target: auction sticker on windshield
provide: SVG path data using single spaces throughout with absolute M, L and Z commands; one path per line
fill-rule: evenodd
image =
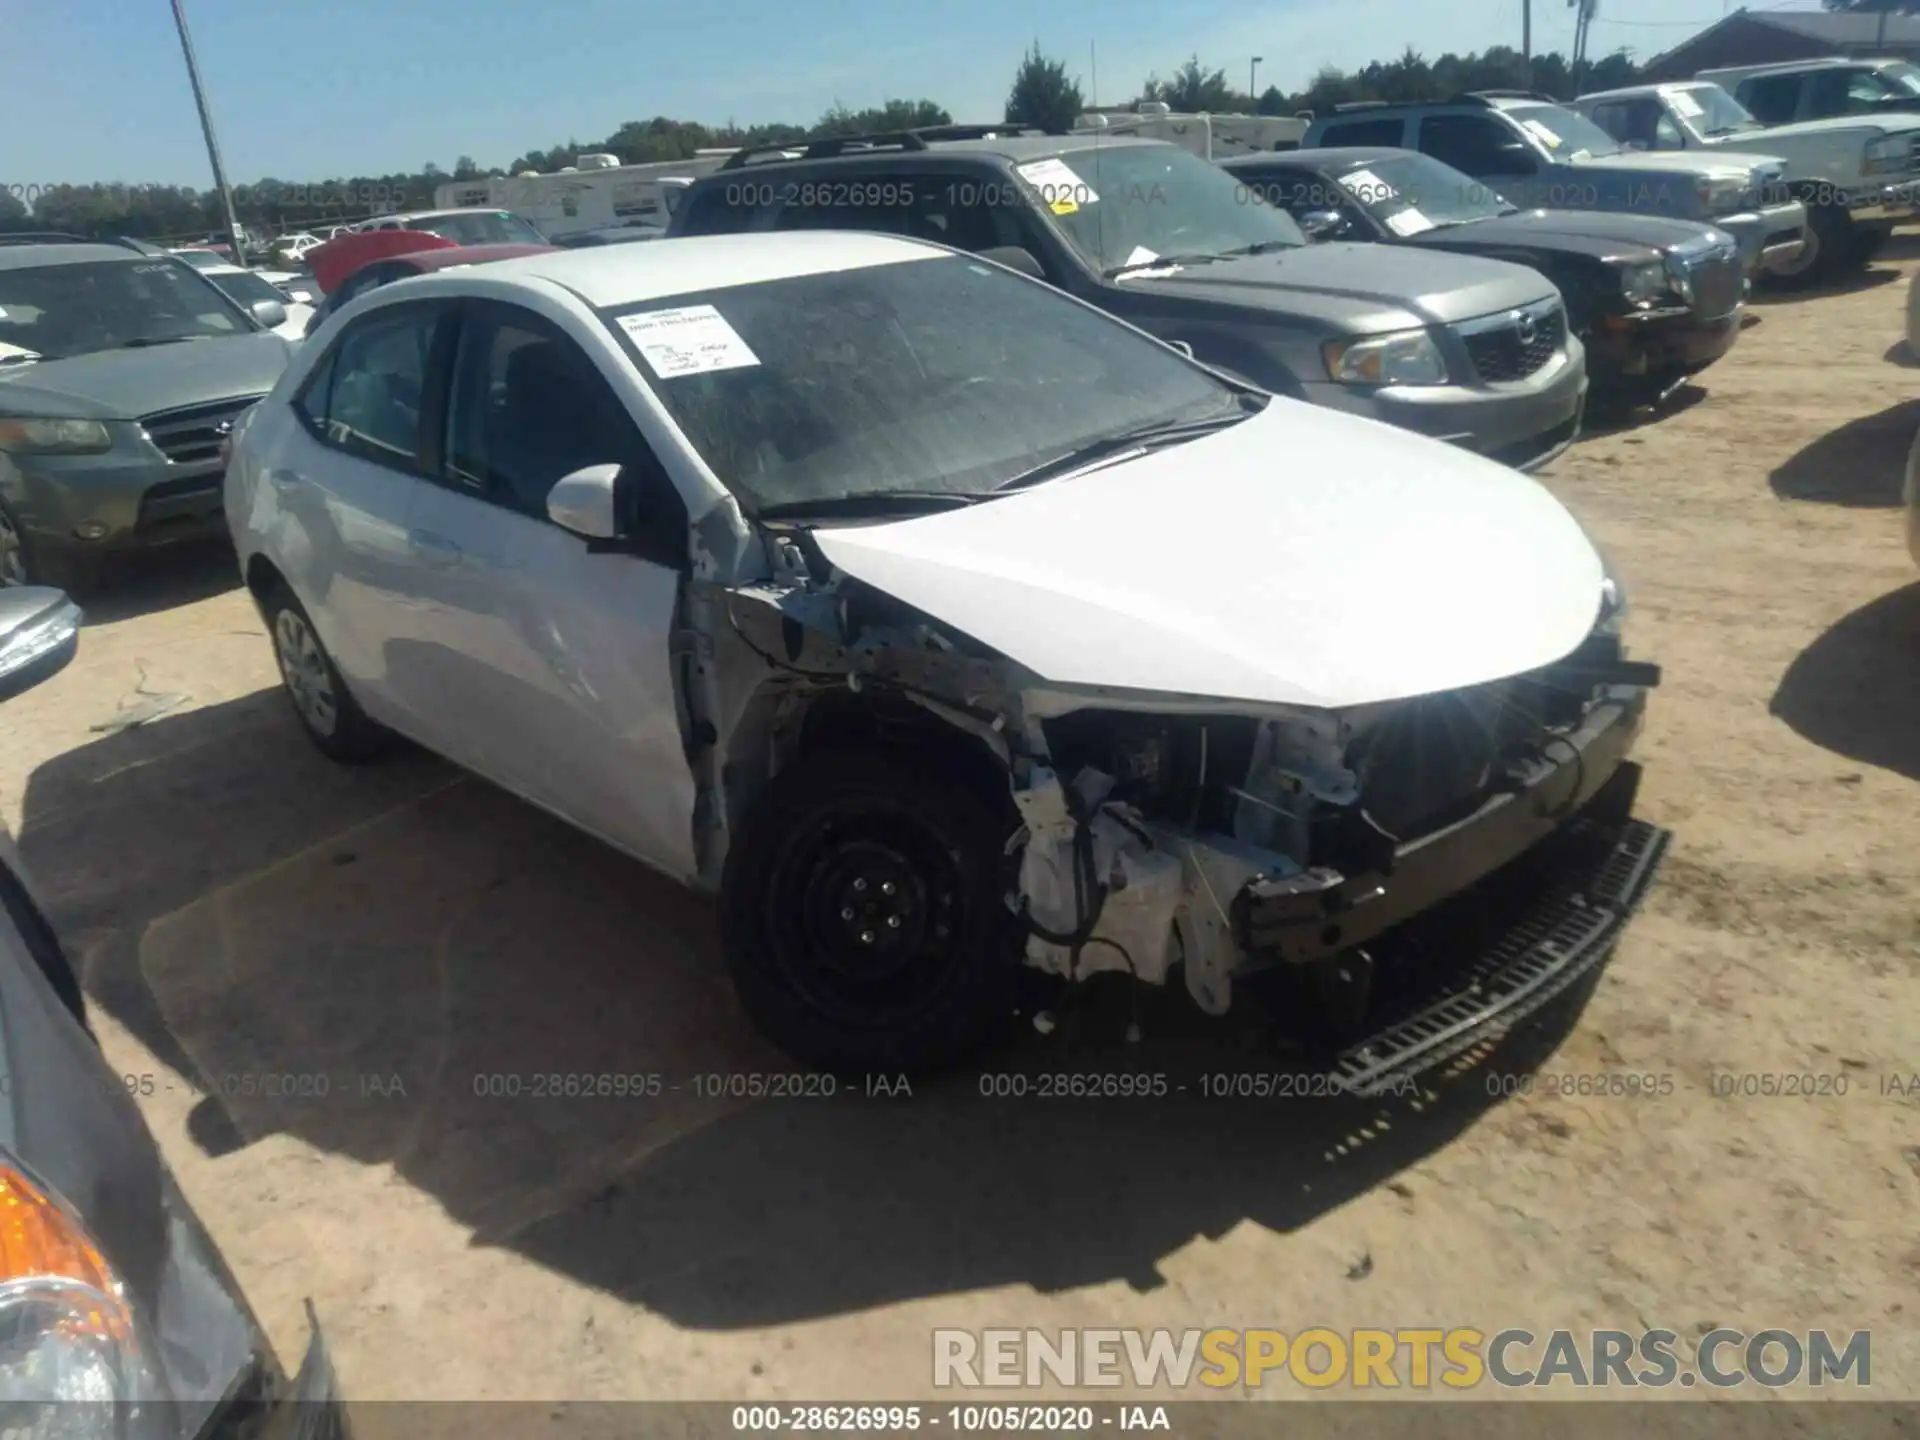
M 656 375 L 666 379 L 760 365 L 757 355 L 710 303 L 619 317 L 619 322 Z
M 1541 121 L 1529 118 L 1521 121 L 1521 125 L 1551 149 L 1558 148 L 1563 142 L 1561 137 Z
M 1398 192 L 1389 184 L 1369 170 L 1363 168 L 1348 173 L 1339 180 L 1342 187 L 1364 204 L 1384 203 L 1395 198 Z
M 1073 214 L 1081 205 L 1096 203 L 1099 197 L 1088 184 L 1059 158 L 1054 157 L 1017 166 L 1018 173 L 1039 192 L 1054 214 Z
M 1408 208 L 1387 216 L 1385 222 L 1389 229 L 1397 236 L 1407 238 L 1435 228 L 1435 223 L 1417 209 Z
M 1684 90 L 1676 89 L 1662 89 L 1660 93 L 1665 97 L 1680 114 L 1690 119 L 1698 118 L 1704 114 L 1704 110 L 1692 96 Z

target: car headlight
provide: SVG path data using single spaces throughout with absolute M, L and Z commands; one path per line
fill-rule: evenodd
M 1746 179 L 1731 176 L 1714 178 L 1702 176 L 1697 183 L 1697 191 L 1701 204 L 1707 213 L 1717 215 L 1735 211 L 1744 205 L 1750 186 Z
M 1908 139 L 1904 136 L 1890 136 L 1871 141 L 1865 146 L 1862 165 L 1863 173 L 1872 174 L 1893 172 L 1904 168 L 1908 153 Z
M 25 1433 L 70 1435 L 79 1440 L 147 1431 L 125 1429 L 120 1420 L 129 1408 L 157 1406 L 167 1398 L 148 1356 L 128 1293 L 76 1214 L 63 1200 L 5 1160 L 0 1158 L 0 1401 L 11 1419 L 17 1407 L 45 1407 L 52 1426 L 42 1431 L 29 1422 Z
M 1656 261 L 1625 266 L 1620 272 L 1622 292 L 1628 303 L 1638 306 L 1650 306 L 1665 298 L 1673 287 L 1671 274 L 1666 263 Z
M 0 451 L 18 454 L 92 454 L 108 451 L 113 443 L 105 425 L 95 420 L 51 419 L 0 419 Z
M 1330 377 L 1339 383 L 1381 385 L 1437 385 L 1447 383 L 1448 377 L 1443 357 L 1426 330 L 1407 330 L 1353 340 L 1332 341 L 1323 346 L 1323 357 Z

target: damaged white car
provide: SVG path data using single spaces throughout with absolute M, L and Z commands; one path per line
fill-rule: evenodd
M 1517 472 L 1412 433 L 1258 393 L 1064 294 L 969 254 L 873 234 L 812 233 L 679 240 L 527 257 L 381 287 L 333 316 L 235 434 L 226 481 L 228 521 L 301 724 L 328 755 L 357 760 L 400 732 L 688 884 L 719 895 L 728 961 L 746 1010 L 792 1056 L 832 1070 L 921 1070 L 963 1058 L 1009 1020 L 1022 963 L 1074 981 L 1115 968 L 1224 1012 L 1242 975 L 1277 968 L 1349 1020 L 1331 1065 L 1356 1090 L 1428 1067 L 1528 1011 L 1602 959 L 1658 862 L 1665 835 L 1629 818 L 1637 769 L 1625 759 L 1658 671 L 1621 651 L 1622 596 L 1581 528 L 1542 487 Z M 1401 986 L 1392 942 L 1448 906 L 1482 918 L 1472 949 L 1420 962 L 1424 988 Z M 1490 928 L 1483 883 L 1532 862 L 1522 909 Z

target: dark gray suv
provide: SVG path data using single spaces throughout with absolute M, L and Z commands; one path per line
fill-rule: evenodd
M 222 442 L 236 416 L 272 388 L 293 352 L 271 328 L 287 320 L 283 304 L 264 300 L 245 310 L 185 263 L 119 243 L 0 243 L 0 584 L 84 585 L 109 555 L 224 531 L 221 496 Z
M 1587 389 L 1584 348 L 1569 329 L 1560 293 L 1536 271 L 1502 261 L 1354 244 L 1309 245 L 1293 218 L 1217 167 L 1169 143 L 1086 134 L 1059 136 L 1004 126 L 946 126 L 883 135 L 816 140 L 794 159 L 792 145 L 744 150 L 691 186 L 669 229 L 672 236 L 815 229 L 874 231 L 941 243 L 1020 269 L 1180 347 L 1204 363 L 1263 389 L 1395 424 L 1530 469 L 1560 453 L 1579 431 Z

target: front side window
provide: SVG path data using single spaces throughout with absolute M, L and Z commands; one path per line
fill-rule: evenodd
M 460 334 L 449 401 L 446 465 L 449 479 L 466 491 L 535 517 L 545 517 L 548 494 L 557 481 L 576 470 L 599 464 L 636 464 L 648 448 L 603 378 L 571 339 L 508 307 L 478 306 Z
M 1744 87 L 1741 98 L 1749 112 L 1765 124 L 1784 124 L 1794 120 L 1800 98 L 1801 76 L 1773 76 L 1754 80 Z
M 179 342 L 225 338 L 254 332 L 252 321 L 202 276 L 171 258 L 98 261 L 0 270 L 0 343 L 48 359 Z
M 421 421 L 432 342 L 444 308 L 437 304 L 412 304 L 380 310 L 349 325 L 324 364 L 303 390 L 302 411 L 328 444 L 373 462 L 411 471 L 421 466 Z M 324 399 L 314 392 L 324 383 Z
M 1014 167 L 1065 231 L 1070 242 L 1094 268 L 1109 276 L 1163 260 L 1222 257 L 1305 245 L 1305 238 L 1290 215 L 1251 193 L 1228 172 L 1170 144 L 1119 143 L 1072 150 L 1057 157 L 1023 163 Z
M 665 298 L 602 313 L 695 452 L 750 509 L 763 514 L 823 501 L 883 501 L 890 495 L 986 496 L 997 484 L 1105 437 L 1164 422 L 1221 419 L 1240 410 L 1240 394 L 1162 346 L 1091 309 L 967 256 L 940 253 L 861 269 L 792 277 Z
M 1404 121 L 1398 118 L 1341 121 L 1328 125 L 1319 144 L 1324 148 L 1398 146 L 1403 142 Z
M 1529 173 L 1535 161 L 1523 142 L 1506 126 L 1489 116 L 1443 114 L 1427 116 L 1420 120 L 1418 150 L 1467 175 L 1477 177 Z

